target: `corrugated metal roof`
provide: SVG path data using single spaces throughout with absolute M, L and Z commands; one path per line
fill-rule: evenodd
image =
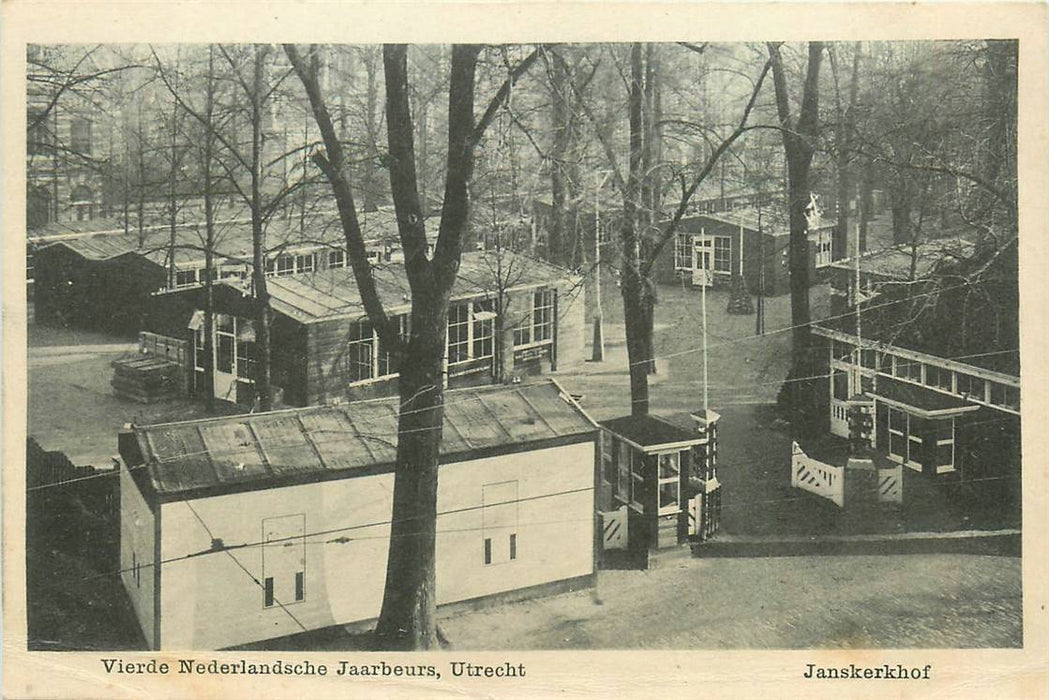
M 258 488 L 295 476 L 323 478 L 327 473 L 395 463 L 398 398 L 380 400 L 132 428 L 151 481 L 158 494 L 167 497 L 191 497 L 195 490 L 249 487 Z M 505 446 L 582 435 L 595 431 L 597 426 L 552 379 L 534 383 L 454 390 L 445 393 L 445 423 L 440 454 L 445 457 Z
M 899 280 L 910 279 L 912 260 L 915 268 L 915 279 L 921 279 L 927 277 L 938 263 L 945 260 L 954 261 L 970 258 L 975 252 L 974 242 L 958 237 L 931 240 L 914 247 L 907 245 L 897 246 L 868 253 L 860 257 L 859 264 L 861 272 Z M 851 271 L 855 269 L 855 260 L 850 258 L 832 263 L 834 267 Z
M 352 268 L 317 270 L 313 273 L 270 278 L 267 285 L 272 309 L 303 323 L 341 316 L 363 314 L 363 307 Z M 551 284 L 568 279 L 570 272 L 545 262 L 505 251 L 498 254 L 481 251 L 463 253 L 452 298 L 498 292 L 500 278 L 508 289 Z M 378 292 L 388 311 L 409 304 L 410 290 L 403 263 L 385 263 L 374 267 L 373 272 Z

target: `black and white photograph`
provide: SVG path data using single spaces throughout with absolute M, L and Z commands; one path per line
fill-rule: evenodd
M 1019 655 L 1045 633 L 1024 611 L 1046 588 L 1024 589 L 1032 514 L 1024 507 L 1045 454 L 1031 456 L 1020 372 L 1038 368 L 1038 309 L 1026 290 L 1021 328 L 1021 266 L 1032 276 L 1020 227 L 1044 227 L 1044 208 L 1021 217 L 1022 40 L 999 31 L 929 39 L 761 32 L 752 40 L 709 40 L 701 27 L 654 40 L 619 30 L 610 41 L 473 40 L 304 42 L 300 31 L 214 42 L 207 33 L 92 41 L 23 41 L 18 85 L 5 84 L 6 153 L 24 147 L 24 172 L 5 172 L 6 200 L 25 203 L 5 216 L 4 263 L 25 279 L 5 282 L 4 333 L 22 329 L 22 429 L 4 428 L 25 459 L 4 462 L 5 506 L 19 500 L 18 532 L 5 529 L 5 607 L 10 606 L 11 559 L 25 567 L 17 645 L 21 653 L 80 652 L 105 684 L 165 676 L 174 697 L 198 696 L 190 681 L 329 676 L 328 694 L 380 693 L 382 678 L 431 697 L 441 682 L 524 682 L 538 674 L 518 653 L 626 651 L 695 666 L 706 652 L 809 651 L 788 662 L 793 680 L 906 679 L 915 693 L 937 668 L 916 650 L 996 650 Z M 88 695 L 123 697 L 133 689 L 90 685 Z M 1030 146 L 1044 172 L 1045 138 Z M 1044 690 L 1045 668 L 1022 672 Z

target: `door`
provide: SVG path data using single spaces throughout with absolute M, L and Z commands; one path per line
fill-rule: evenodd
M 237 368 L 236 333 L 236 320 L 234 316 L 226 314 L 215 314 L 214 361 L 214 389 L 216 398 L 232 402 L 236 401 Z
M 713 241 L 710 237 L 695 236 L 694 240 L 692 282 L 693 286 L 698 286 L 711 287 L 713 278 L 712 271 Z

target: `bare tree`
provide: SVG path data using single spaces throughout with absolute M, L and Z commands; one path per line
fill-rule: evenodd
M 452 48 L 449 93 L 447 170 L 439 233 L 432 259 L 428 258 L 423 206 L 419 194 L 406 46 L 389 44 L 383 48 L 390 183 L 412 299 L 409 337 L 403 340 L 383 308 L 367 260 L 353 196 L 346 174 L 346 160 L 317 77 L 321 60 L 315 48 L 304 58 L 293 45 L 284 49 L 305 88 L 326 149 L 312 157 L 330 183 L 337 202 L 351 264 L 367 315 L 384 345 L 400 358 L 398 439 L 389 552 L 383 603 L 375 633 L 378 645 L 390 648 L 433 648 L 437 645 L 435 581 L 436 499 L 438 460 L 443 426 L 444 364 L 449 300 L 458 270 L 470 209 L 468 187 L 472 174 L 475 148 L 516 80 L 528 70 L 539 54 L 535 50 L 513 68 L 479 120 L 474 113 L 476 69 L 481 46 L 456 45 Z

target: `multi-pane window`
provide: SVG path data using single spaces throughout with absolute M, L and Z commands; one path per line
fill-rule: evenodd
M 481 300 L 473 302 L 473 359 L 493 358 L 494 350 L 494 300 Z
M 714 263 L 713 268 L 715 272 L 731 273 L 731 238 L 726 236 L 716 236 L 714 239 Z
M 993 382 L 989 383 L 989 403 L 993 405 L 1019 410 L 1019 390 L 1016 388 Z
M 350 384 L 369 380 L 396 375 L 399 370 L 396 354 L 386 351 L 368 319 L 362 319 L 351 324 L 347 334 L 347 344 L 344 356 L 347 378 Z M 409 319 L 407 315 L 398 315 L 391 320 L 398 325 L 398 334 L 403 340 L 409 336 Z
M 452 365 L 470 360 L 470 308 L 469 303 L 452 304 L 448 313 L 448 363 Z
M 345 357 L 349 382 L 355 382 L 370 379 L 374 376 L 374 339 L 371 323 L 366 320 L 360 320 L 350 325 Z
M 344 250 L 340 249 L 333 250 L 330 250 L 328 254 L 328 268 L 332 269 L 335 268 L 341 268 L 345 266 L 346 262 L 346 254 Z
M 900 357 L 896 357 L 895 364 L 895 376 L 904 379 L 920 383 L 922 382 L 922 363 L 920 362 Z
M 658 455 L 658 478 L 659 514 L 677 513 L 680 509 L 680 452 Z
M 291 254 L 280 255 L 267 263 L 266 270 L 268 276 L 285 276 L 300 273 L 313 272 L 316 268 L 316 253 L 308 253 L 295 255 Z M 329 256 L 329 267 L 343 265 L 332 265 Z
M 630 450 L 630 502 L 640 504 L 643 490 L 644 480 L 644 456 L 636 453 Z
M 381 341 L 376 335 L 375 342 L 378 349 L 378 363 L 377 376 L 382 377 L 396 374 L 399 370 L 397 356 L 393 353 L 387 351 L 383 346 Z M 399 315 L 394 320 L 398 325 L 398 335 L 403 340 L 407 340 L 409 334 L 408 329 L 409 317 L 406 315 Z
M 193 286 L 198 283 L 198 270 L 194 269 L 190 270 L 178 270 L 176 273 L 176 287 L 184 287 Z
M 983 402 L 985 395 L 985 381 L 981 378 L 976 377 L 969 375 L 957 373 L 957 393 L 968 396 Z
M 922 430 L 924 426 L 923 421 L 902 411 L 889 407 L 887 411 L 889 442 L 888 450 L 889 458 L 902 463 L 915 470 L 921 471 Z
M 948 391 L 952 391 L 952 371 L 947 369 L 929 364 L 925 370 L 925 381 L 926 385 L 932 387 Z
M 554 291 L 549 289 L 535 291 L 533 298 L 533 342 L 539 342 L 552 339 L 554 324 Z
M 688 233 L 678 233 L 675 238 L 674 257 L 675 269 L 691 269 L 693 260 L 692 249 L 692 234 Z
M 277 257 L 275 264 L 275 274 L 278 276 L 284 276 L 294 274 L 295 257 L 291 255 L 282 255 Z
M 296 272 L 301 273 L 314 271 L 316 258 L 314 253 L 295 255 L 295 264 Z
M 83 118 L 75 118 L 71 119 L 70 144 L 71 151 L 82 154 L 90 154 L 92 150 L 92 125 L 91 121 Z
M 554 306 L 556 290 L 548 289 L 542 289 L 533 293 L 530 313 L 522 320 L 514 330 L 514 346 L 528 345 L 552 340 L 555 320 Z

